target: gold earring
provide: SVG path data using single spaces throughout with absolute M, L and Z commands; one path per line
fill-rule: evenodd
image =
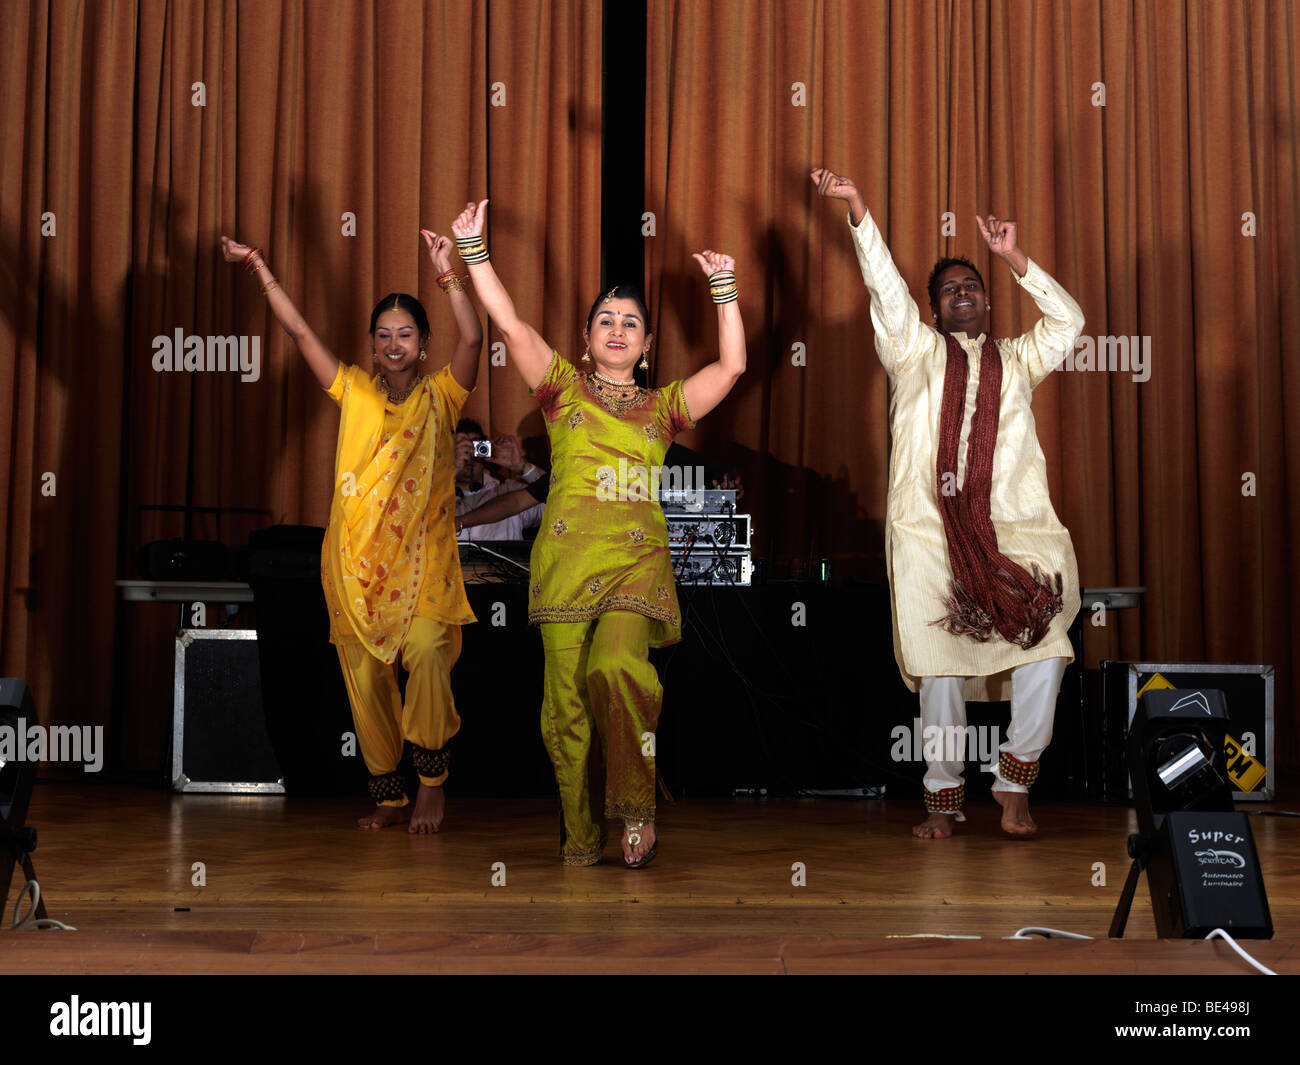
M 586 351 L 582 357 L 582 361 L 589 364 L 592 360 L 588 344 Z
M 648 371 L 649 367 L 648 358 L 648 348 L 643 354 L 642 360 L 639 364 L 639 369 Z
M 421 361 L 425 361 L 427 357 L 424 349 L 420 349 L 419 360 Z

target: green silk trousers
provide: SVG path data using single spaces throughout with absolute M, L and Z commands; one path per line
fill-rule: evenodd
M 648 657 L 652 620 L 629 611 L 608 611 L 591 620 L 571 623 L 544 623 L 540 625 L 545 653 L 544 697 L 541 718 L 543 740 L 554 766 L 563 816 L 562 850 L 565 864 L 591 865 L 600 859 L 605 818 L 621 818 L 635 823 L 655 820 L 655 781 L 654 734 L 662 703 L 662 686 Z

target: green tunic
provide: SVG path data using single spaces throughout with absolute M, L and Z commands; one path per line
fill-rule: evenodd
M 623 404 L 591 374 L 580 374 L 556 353 L 535 393 L 544 416 L 551 449 L 551 487 L 531 558 L 529 621 L 535 623 L 585 621 L 611 610 L 633 611 L 652 619 L 650 644 L 656 647 L 677 642 L 682 634 L 664 511 L 650 490 L 652 473 L 660 467 L 674 435 L 694 425 L 685 404 L 681 380 L 656 390 L 641 389 Z

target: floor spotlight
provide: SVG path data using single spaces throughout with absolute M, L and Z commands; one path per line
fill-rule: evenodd
M 1232 791 L 1223 756 L 1228 717 L 1224 694 L 1216 690 L 1150 690 L 1140 699 L 1127 740 L 1127 760 L 1140 832 L 1129 837 L 1128 852 L 1133 861 L 1110 928 L 1111 938 L 1122 937 L 1140 873 L 1146 871 L 1157 932 L 1161 938 L 1202 938 L 1217 927 L 1244 938 L 1272 938 L 1273 928 L 1248 816 L 1233 809 Z

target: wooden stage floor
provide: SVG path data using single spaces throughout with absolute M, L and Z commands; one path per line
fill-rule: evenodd
M 27 819 L 40 831 L 34 862 L 50 914 L 80 931 L 0 932 L 0 972 L 72 973 L 753 972 L 1238 974 L 1252 972 L 1223 942 L 1157 941 L 1144 878 L 1124 941 L 1104 939 L 1129 865 L 1124 845 L 1136 822 L 1128 809 L 1050 805 L 1035 807 L 1041 834 L 1030 842 L 1003 837 L 992 802 L 972 803 L 958 836 L 946 841 L 915 841 L 907 830 L 920 816 L 915 802 L 774 799 L 700 800 L 660 805 L 660 857 L 644 872 L 622 869 L 616 841 L 596 868 L 565 868 L 557 858 L 558 806 L 550 800 L 451 799 L 443 832 L 430 837 L 355 828 L 364 800 L 175 795 L 143 789 L 42 782 Z M 1300 973 L 1300 822 L 1288 817 L 1252 817 L 1275 927 L 1275 939 L 1243 944 L 1257 959 L 1280 973 Z M 1099 938 L 1093 942 L 1004 939 L 1025 926 L 1046 926 Z M 806 870 L 806 886 L 793 886 L 795 862 Z M 492 884 L 496 863 L 503 863 L 505 885 Z M 17 873 L 3 924 L 12 922 Z M 204 886 L 194 886 L 195 863 L 202 863 Z M 1105 886 L 1094 885 L 1102 862 Z

